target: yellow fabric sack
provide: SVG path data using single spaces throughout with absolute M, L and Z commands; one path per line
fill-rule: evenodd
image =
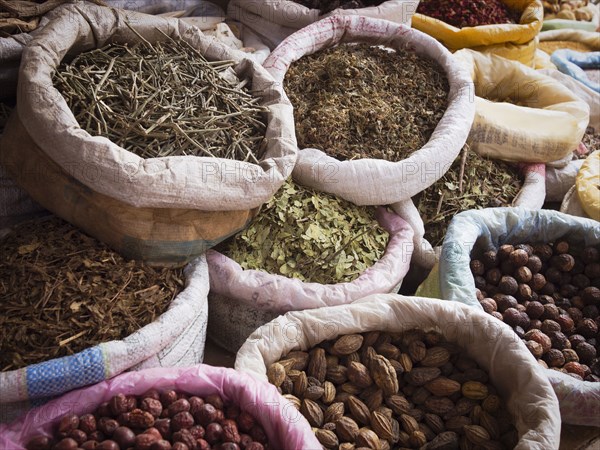
M 412 17 L 412 27 L 433 37 L 441 42 L 452 51 L 468 48 L 487 53 L 497 54 L 503 57 L 521 62 L 529 66 L 534 66 L 535 52 L 537 45 L 536 37 L 541 29 L 543 21 L 543 8 L 541 0 L 502 0 L 512 10 L 523 11 L 519 24 L 509 24 L 487 25 L 472 27 L 458 28 L 436 19 L 417 13 Z
M 476 110 L 475 119 L 468 140 L 473 149 L 480 154 L 508 161 L 546 163 L 562 159 L 571 153 L 580 143 L 589 121 L 589 106 L 574 93 L 559 82 L 519 63 L 493 55 L 482 54 L 472 50 L 465 49 L 455 53 L 457 57 L 466 63 L 474 80 Z
M 600 149 L 590 155 L 584 162 L 576 178 L 576 184 L 577 194 L 582 207 L 589 217 L 600 222 Z

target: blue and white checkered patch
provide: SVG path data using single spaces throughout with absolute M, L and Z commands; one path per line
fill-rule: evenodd
M 105 379 L 105 370 L 102 352 L 99 345 L 73 355 L 30 366 L 26 370 L 27 387 L 29 398 L 35 398 L 59 395 L 77 388 L 97 383 Z

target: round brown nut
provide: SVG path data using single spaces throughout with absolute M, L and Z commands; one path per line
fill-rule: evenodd
M 223 429 L 220 424 L 214 422 L 209 424 L 208 424 L 206 428 L 205 439 L 208 443 L 212 444 L 216 444 L 222 439 L 223 435 Z
M 520 314 L 521 314 L 517 309 L 513 308 L 508 308 L 503 314 L 503 316 L 504 322 L 513 327 L 519 325 L 521 319 Z
M 589 318 L 584 318 L 577 323 L 576 332 L 586 338 L 590 339 L 595 337 L 598 332 L 598 326 L 595 321 Z
M 572 270 L 575 265 L 575 259 L 569 254 L 561 254 L 555 256 L 551 258 L 550 262 L 552 266 L 556 268 L 562 272 L 568 272 Z
M 206 427 L 210 423 L 215 421 L 217 417 L 217 411 L 215 407 L 211 404 L 206 403 L 201 405 L 198 410 L 194 417 L 197 422 L 201 425 Z
M 171 427 L 173 431 L 177 431 L 190 428 L 194 425 L 194 419 L 192 415 L 187 411 L 183 411 L 174 415 L 171 420 Z
M 255 424 L 255 420 L 252 415 L 244 411 L 242 411 L 237 419 L 238 429 L 245 433 L 251 432 L 250 431 Z
M 162 419 L 157 419 L 154 424 L 154 428 L 156 428 L 163 438 L 168 439 L 171 437 L 171 419 L 167 418 L 160 418 Z
M 165 390 L 167 391 L 163 391 L 160 395 L 160 400 L 163 404 L 163 408 L 167 408 L 171 404 L 177 400 L 178 398 L 177 392 L 173 390 Z
M 502 274 L 501 270 L 497 268 L 492 268 L 494 269 L 490 269 L 485 275 L 486 282 L 492 285 L 497 285 L 501 279 L 502 275 Z
M 537 274 L 542 268 L 542 262 L 540 258 L 536 255 L 530 255 L 526 267 L 528 267 L 532 273 L 533 274 Z
M 487 251 L 483 254 L 481 259 L 486 269 L 490 269 L 496 267 L 498 264 L 498 257 L 497 252 L 496 252 L 492 250 L 491 251 Z
M 500 261 L 507 259 L 508 259 L 510 254 L 514 251 L 514 247 L 512 245 L 508 244 L 503 244 L 505 245 L 500 246 L 497 253 L 497 256 Z
M 551 333 L 557 332 L 561 331 L 561 327 L 559 323 L 553 320 L 547 319 L 545 320 L 544 320 L 542 324 L 541 331 L 550 336 Z
M 531 319 L 537 319 L 543 315 L 544 311 L 544 306 L 538 301 L 530 301 L 526 308 L 526 312 Z
M 120 393 L 112 397 L 110 401 L 109 400 L 109 405 L 112 415 L 117 416 L 121 414 L 129 411 L 129 400 L 124 394 Z
M 538 358 L 538 359 L 542 357 L 543 353 L 543 349 L 541 345 L 537 342 L 532 340 L 528 341 L 526 341 L 525 344 L 534 357 Z
M 114 432 L 112 436 L 112 440 L 113 440 L 122 448 L 126 449 L 134 446 L 135 442 L 136 435 L 131 429 L 127 427 L 122 426 L 117 428 Z
M 105 440 L 97 445 L 95 449 L 96 450 L 120 450 L 120 448 L 118 444 L 113 440 Z
M 88 438 L 87 434 L 83 431 L 79 429 L 74 429 L 76 430 L 72 430 L 69 432 L 67 437 L 69 437 L 73 439 L 80 445 L 84 443 L 84 442 L 88 440 Z
M 58 433 L 67 433 L 78 428 L 79 424 L 79 417 L 74 414 L 68 414 L 63 416 L 60 421 L 58 427 Z
M 26 448 L 28 450 L 50 450 L 51 446 L 51 438 L 44 436 L 36 436 L 28 441 Z
M 148 412 L 156 418 L 160 417 L 163 410 L 162 404 L 159 400 L 149 397 L 145 397 L 140 403 L 140 409 L 144 411 Z
M 571 346 L 570 342 L 565 334 L 561 332 L 554 332 L 551 336 L 550 335 L 553 348 L 560 350 L 567 349 L 571 347 Z
M 543 357 L 549 367 L 562 367 L 565 363 L 564 355 L 560 350 L 554 349 L 550 349 Z
M 539 343 L 542 347 L 544 353 L 548 352 L 551 348 L 551 341 L 549 337 L 541 331 L 536 329 L 527 331 L 524 337 L 527 340 L 532 340 Z
M 150 450 L 151 445 L 157 441 L 161 439 L 153 434 L 144 433 L 136 436 L 135 441 L 135 450 Z
M 547 282 L 545 276 L 539 273 L 537 273 L 533 275 L 531 280 L 529 284 L 534 291 L 537 292 L 541 291 L 545 286 Z
M 594 358 L 596 358 L 597 354 L 596 350 L 592 344 L 585 342 L 579 344 L 574 348 L 579 358 L 580 363 L 586 364 L 592 362 Z
M 172 450 L 190 450 L 188 446 L 185 444 L 181 442 L 174 442 L 172 446 Z M 206 447 L 206 450 L 209 450 L 210 448 L 211 447 Z M 204 448 L 203 450 L 205 450 Z
M 594 247 L 587 247 L 585 248 L 584 248 L 581 254 L 581 258 L 582 260 L 585 264 L 589 264 L 600 261 L 600 254 L 599 250 Z
M 518 289 L 518 284 L 516 280 L 512 277 L 508 276 L 503 276 L 500 280 L 498 286 L 501 292 L 507 295 L 513 295 L 517 293 Z
M 80 445 L 80 448 L 83 450 L 95 450 L 98 444 L 98 441 L 93 440 L 89 440 Z
M 524 266 L 527 264 L 529 257 L 528 252 L 522 249 L 517 249 L 515 250 L 509 254 L 509 260 L 515 267 L 519 267 Z
M 524 266 L 520 266 L 515 272 L 514 277 L 519 283 L 527 283 L 531 281 L 533 275 L 531 271 L 528 267 Z
M 482 261 L 474 259 L 470 261 L 470 266 L 471 272 L 475 275 L 483 275 L 485 272 L 485 267 Z
M 169 412 L 169 416 L 172 417 L 181 412 L 187 412 L 189 411 L 191 406 L 190 405 L 189 401 L 185 399 L 179 399 L 174 402 L 170 404 L 168 408 Z
M 517 308 L 518 304 L 517 300 L 513 296 L 504 294 L 497 294 L 493 297 L 497 305 L 497 311 L 501 313 L 505 312 L 509 308 Z
M 119 427 L 119 423 L 116 420 L 105 417 L 101 417 L 97 422 L 97 429 L 107 437 L 111 437 L 116 429 Z
M 223 409 L 224 403 L 220 395 L 216 394 L 212 394 L 205 397 L 205 402 L 213 405 L 216 409 L 221 410 Z
M 555 304 L 548 303 L 544 305 L 544 312 L 541 317 L 542 320 L 550 319 L 551 320 L 555 320 L 560 316 L 560 312 Z
M 571 362 L 579 362 L 579 358 L 575 350 L 571 348 L 567 348 L 562 351 L 565 358 L 565 364 Z
M 64 438 L 57 443 L 51 448 L 54 450 L 75 450 L 79 447 L 77 443 L 74 439 L 70 438 Z
M 585 377 L 585 371 L 581 365 L 577 362 L 569 362 L 565 363 L 564 368 L 567 372 L 576 374 L 583 378 Z
M 489 298 L 484 298 L 480 303 L 480 304 L 486 313 L 490 314 L 495 311 L 497 311 L 497 305 L 495 301 L 493 299 Z
M 162 439 L 155 442 L 150 446 L 150 450 L 170 450 L 172 449 L 172 445 L 169 441 Z

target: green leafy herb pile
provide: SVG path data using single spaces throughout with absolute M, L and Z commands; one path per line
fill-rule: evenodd
M 255 269 L 299 279 L 303 281 L 330 284 L 352 281 L 383 256 L 390 235 L 380 227 L 374 216 L 375 208 L 356 205 L 331 195 L 314 191 L 287 181 L 259 214 L 247 229 L 236 235 L 224 252 L 245 269 Z

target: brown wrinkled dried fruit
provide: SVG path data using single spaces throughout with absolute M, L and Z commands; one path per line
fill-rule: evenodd
M 446 396 L 450 396 L 455 393 L 461 391 L 461 384 L 455 381 L 442 376 L 441 376 L 433 380 L 432 380 L 425 384 L 425 388 L 434 395 L 442 397 Z
M 399 387 L 396 371 L 386 358 L 380 355 L 376 355 L 372 360 L 370 364 L 371 374 L 377 386 L 382 389 L 385 396 L 392 395 L 398 393 Z
M 414 432 L 419 430 L 419 428 L 417 420 L 411 416 L 407 414 L 401 414 L 398 420 L 400 425 L 404 431 L 410 435 Z
M 425 408 L 428 412 L 442 416 L 446 414 L 452 410 L 455 406 L 453 402 L 449 398 L 445 397 L 440 397 L 432 396 L 426 400 L 424 404 Z
M 362 447 L 372 449 L 380 449 L 381 447 L 380 440 L 377 434 L 373 430 L 366 428 L 361 428 L 358 433 L 356 437 L 356 444 L 359 448 Z
M 426 356 L 427 348 L 424 342 L 418 340 L 411 343 L 408 348 L 408 353 L 411 358 L 413 362 L 419 362 L 423 360 Z
M 286 375 L 285 369 L 282 364 L 277 363 L 273 363 L 275 364 L 271 364 L 267 370 L 267 377 L 269 382 L 279 388 L 283 383 L 285 379 Z
M 370 412 L 366 404 L 359 399 L 355 396 L 350 396 L 348 399 L 347 404 L 349 411 L 359 424 L 365 425 L 369 425 L 370 421 Z
M 391 419 L 384 414 L 377 411 L 371 413 L 371 427 L 375 433 L 379 436 L 380 439 L 389 440 L 393 440 L 393 429 Z
M 308 399 L 303 399 L 301 406 L 300 411 L 307 419 L 312 426 L 318 427 L 322 426 L 324 417 L 323 412 L 317 403 L 313 401 Z
M 488 396 L 489 392 L 487 386 L 482 383 L 474 381 L 468 381 L 463 384 L 461 390 L 463 395 L 467 398 L 475 400 L 483 400 Z
M 343 355 L 348 355 L 359 350 L 362 345 L 363 340 L 363 336 L 359 334 L 350 334 L 339 337 L 334 344 L 332 349 L 336 354 Z
M 319 382 L 323 383 L 325 380 L 327 368 L 327 363 L 324 348 L 316 347 L 309 352 L 309 361 L 307 371 L 307 375 L 316 378 Z
M 366 366 L 359 362 L 352 361 L 348 366 L 347 374 L 348 378 L 352 383 L 361 388 L 365 388 L 373 384 L 373 380 L 369 374 L 369 370 Z
M 464 427 L 465 434 L 468 440 L 477 445 L 483 445 L 490 440 L 490 436 L 488 432 L 482 426 L 474 425 L 468 425 Z
M 425 356 L 421 362 L 421 365 L 425 367 L 435 367 L 439 368 L 445 364 L 450 360 L 450 354 L 446 348 L 437 346 L 428 349 Z
M 334 432 L 329 430 L 317 429 L 315 431 L 315 435 L 319 441 L 325 448 L 329 449 L 333 449 L 339 447 L 339 442 L 338 438 Z
M 423 386 L 430 381 L 440 376 L 441 372 L 439 368 L 433 367 L 417 367 L 412 369 L 409 373 L 405 375 L 405 380 L 410 384 L 414 386 Z
M 350 442 L 354 442 L 357 435 L 359 431 L 359 427 L 356 422 L 352 419 L 348 417 L 343 417 L 335 422 L 336 426 L 336 432 L 339 438 L 343 441 Z

